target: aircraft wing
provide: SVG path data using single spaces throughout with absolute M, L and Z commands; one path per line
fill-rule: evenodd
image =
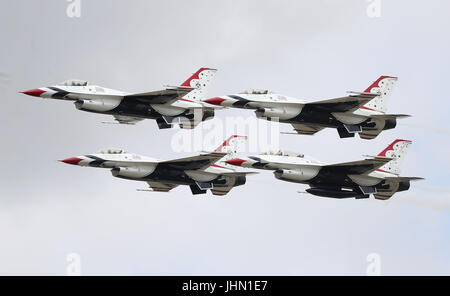
M 323 169 L 332 171 L 336 173 L 340 173 L 348 175 L 351 174 L 356 174 L 358 175 L 363 174 L 367 174 L 379 168 L 391 160 L 393 158 L 383 157 L 378 157 L 374 158 L 350 162 L 340 163 L 328 165 L 323 166 Z
M 364 105 L 371 100 L 379 95 L 375 93 L 361 93 L 353 92 L 353 95 L 337 98 L 319 101 L 309 103 L 305 103 L 305 108 L 310 108 L 315 111 L 330 112 L 346 112 L 353 111 L 359 108 Z
M 323 128 L 323 127 L 311 125 L 304 124 L 300 124 L 294 123 L 296 124 L 290 124 L 293 126 L 295 133 L 292 134 L 312 135 L 322 130 Z
M 182 170 L 199 170 L 208 168 L 210 166 L 225 156 L 228 153 L 216 152 L 210 152 L 212 153 L 203 154 L 196 156 L 183 158 L 172 160 L 160 162 L 159 164 Z
M 282 105 L 292 105 L 299 104 L 303 106 L 303 110 L 313 112 L 326 112 L 330 113 L 335 112 L 346 112 L 353 111 L 359 108 L 367 103 L 379 95 L 380 94 L 374 93 L 356 92 L 352 92 L 348 96 L 306 103 L 283 101 L 284 102 L 279 101 L 263 102 L 269 106 L 276 107 Z M 252 104 L 256 102 L 251 101 L 240 99 L 240 104 Z M 237 96 L 229 96 L 237 100 Z
M 190 92 L 196 88 L 190 87 L 175 87 L 171 88 L 168 88 L 164 90 L 153 91 L 151 92 L 131 94 L 124 96 L 124 100 L 136 100 L 148 104 L 168 104 L 172 103 L 176 101 Z
M 151 182 L 147 182 L 153 191 L 158 192 L 168 192 L 172 189 L 177 187 L 178 185 L 176 184 L 164 183 L 149 181 Z
M 114 119 L 120 124 L 124 124 L 133 125 L 140 121 L 144 120 L 144 118 L 133 117 L 118 115 L 113 115 Z

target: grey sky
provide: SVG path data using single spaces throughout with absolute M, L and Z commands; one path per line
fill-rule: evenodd
M 82 1 L 81 19 L 66 16 L 67 1 L 17 1 L 8 1 L 0 12 L 0 93 L 3 103 L 0 184 L 0 274 L 65 274 L 67 253 L 75 252 L 81 255 L 83 274 L 183 274 L 193 275 L 226 274 L 236 275 L 259 274 L 290 275 L 317 274 L 366 274 L 368 253 L 380 253 L 383 274 L 450 274 L 450 231 L 448 169 L 450 159 L 447 147 L 450 142 L 448 84 L 450 74 L 448 1 L 382 1 L 381 18 L 370 18 L 365 14 L 368 2 L 363 0 L 341 1 Z M 313 137 L 281 135 L 279 143 L 283 148 L 304 153 L 327 162 L 355 160 L 366 154 L 378 153 L 396 137 L 414 140 L 402 169 L 402 175 L 426 177 L 425 181 L 414 183 L 409 191 L 397 194 L 388 202 L 373 200 L 333 200 L 298 194 L 305 186 L 277 181 L 270 172 L 249 177 L 246 185 L 233 189 L 227 198 L 193 197 L 187 187 L 179 187 L 169 194 L 150 194 L 134 191 L 147 185 L 113 178 L 108 170 L 79 168 L 57 163 L 57 159 L 89 153 L 111 146 L 158 158 L 174 158 L 183 156 L 170 150 L 171 139 L 177 130 L 158 130 L 154 121 L 147 120 L 135 126 L 103 125 L 109 117 L 77 111 L 71 103 L 38 99 L 21 95 L 18 91 L 49 85 L 71 78 L 86 79 L 102 86 L 129 91 L 151 91 L 167 84 L 179 84 L 200 66 L 219 68 L 210 96 L 228 94 L 252 87 L 265 87 L 290 96 L 312 100 L 341 96 L 348 90 L 363 90 L 380 75 L 395 75 L 400 77 L 388 105 L 388 112 L 412 114 L 413 118 L 402 120 L 396 129 L 383 132 L 376 140 L 339 139 L 335 130 L 324 130 Z M 216 120 L 230 116 L 255 116 L 244 110 L 226 110 L 216 113 Z

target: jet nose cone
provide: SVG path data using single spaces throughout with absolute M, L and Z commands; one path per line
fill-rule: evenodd
M 217 105 L 219 106 L 225 101 L 227 100 L 224 99 L 219 97 L 215 97 L 213 98 L 207 99 L 202 102 L 205 102 L 213 105 Z
M 40 89 L 31 89 L 33 90 L 24 91 L 21 93 L 32 96 L 39 97 L 44 93 L 46 92 Z
M 80 161 L 84 160 L 83 159 L 76 157 L 70 157 L 72 158 L 63 159 L 65 160 L 60 160 L 61 162 L 73 165 L 78 165 Z
M 247 161 L 242 159 L 237 158 L 233 158 L 235 159 L 231 159 L 224 162 L 231 165 L 240 166 L 245 162 Z

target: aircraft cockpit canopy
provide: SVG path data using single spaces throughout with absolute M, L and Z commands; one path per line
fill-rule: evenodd
M 273 92 L 269 90 L 265 89 L 249 89 L 239 93 L 242 94 L 248 94 L 257 95 L 272 94 Z
M 263 152 L 262 155 L 272 155 L 281 156 L 298 157 L 303 158 L 304 156 L 304 154 L 302 154 L 295 152 L 283 150 L 270 150 Z
M 106 149 L 99 151 L 99 154 L 121 154 L 128 153 L 122 149 L 110 148 L 108 149 Z
M 75 79 L 70 79 L 65 81 L 64 81 L 58 84 L 58 85 L 65 86 L 86 86 L 90 84 L 87 81 Z

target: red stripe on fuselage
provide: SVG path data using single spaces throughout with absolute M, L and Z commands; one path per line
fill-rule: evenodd
M 214 164 L 210 166 L 220 168 L 227 169 L 225 167 L 217 165 L 218 164 Z
M 193 102 L 193 101 L 182 98 L 178 99 L 181 101 L 192 102 Z
M 377 111 L 374 109 L 363 106 L 359 108 L 362 109 L 373 111 Z

